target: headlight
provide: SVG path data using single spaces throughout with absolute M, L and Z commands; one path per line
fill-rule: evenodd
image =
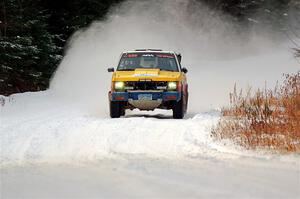
M 168 90 L 176 90 L 177 88 L 177 82 L 168 82 Z
M 115 90 L 124 90 L 125 86 L 125 83 L 123 82 L 115 82 L 114 86 Z

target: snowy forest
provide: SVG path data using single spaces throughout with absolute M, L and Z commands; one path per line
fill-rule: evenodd
M 44 90 L 48 88 L 50 79 L 63 57 L 68 40 L 74 32 L 82 28 L 87 27 L 95 20 L 105 20 L 105 17 L 112 7 L 117 7 L 123 0 L 67 0 L 63 1 L 53 0 L 1 0 L 0 5 L 0 94 L 5 95 L 22 92 Z M 293 16 L 289 16 L 288 11 L 293 10 L 297 12 L 300 4 L 298 0 L 195 0 L 207 5 L 215 10 L 231 18 L 240 29 L 244 30 L 252 27 L 258 24 L 280 33 L 285 34 L 292 29 L 291 34 L 296 34 L 296 28 L 291 27 L 288 22 Z

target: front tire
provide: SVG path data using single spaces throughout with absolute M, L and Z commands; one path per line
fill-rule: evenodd
M 122 106 L 120 106 L 120 114 L 121 116 L 125 116 L 126 112 L 125 113 L 125 108 L 122 104 Z
M 121 104 L 118 102 L 110 101 L 109 106 L 110 104 L 109 108 L 110 106 L 110 117 L 113 118 L 120 118 L 121 114 Z
M 182 119 L 184 116 L 184 110 L 185 112 L 184 108 L 183 99 L 182 99 L 179 101 L 174 103 L 173 108 L 173 118 L 176 119 Z
M 187 112 L 188 106 L 188 96 L 189 96 L 187 91 L 185 98 L 184 109 L 184 114 L 188 113 Z

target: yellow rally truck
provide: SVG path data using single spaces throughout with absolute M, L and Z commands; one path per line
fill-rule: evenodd
M 109 92 L 109 100 L 110 114 L 111 118 L 118 118 L 125 115 L 125 110 L 128 109 L 132 110 L 136 108 L 140 110 L 153 110 L 157 108 L 164 109 L 171 109 L 173 112 L 173 118 L 182 119 L 187 110 L 188 100 L 188 87 L 186 75 L 188 69 L 181 67 L 181 55 L 174 52 L 151 49 L 139 49 L 141 50 L 130 51 L 122 53 L 116 70 L 113 68 L 108 68 L 108 72 L 113 72 L 112 77 L 111 89 Z

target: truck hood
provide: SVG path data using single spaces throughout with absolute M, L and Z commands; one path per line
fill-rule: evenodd
M 179 81 L 180 79 L 181 73 L 179 72 L 166 71 L 162 71 L 159 69 L 136 69 L 133 71 L 116 71 L 113 75 L 113 81 L 139 81 L 143 80 L 160 81 Z

